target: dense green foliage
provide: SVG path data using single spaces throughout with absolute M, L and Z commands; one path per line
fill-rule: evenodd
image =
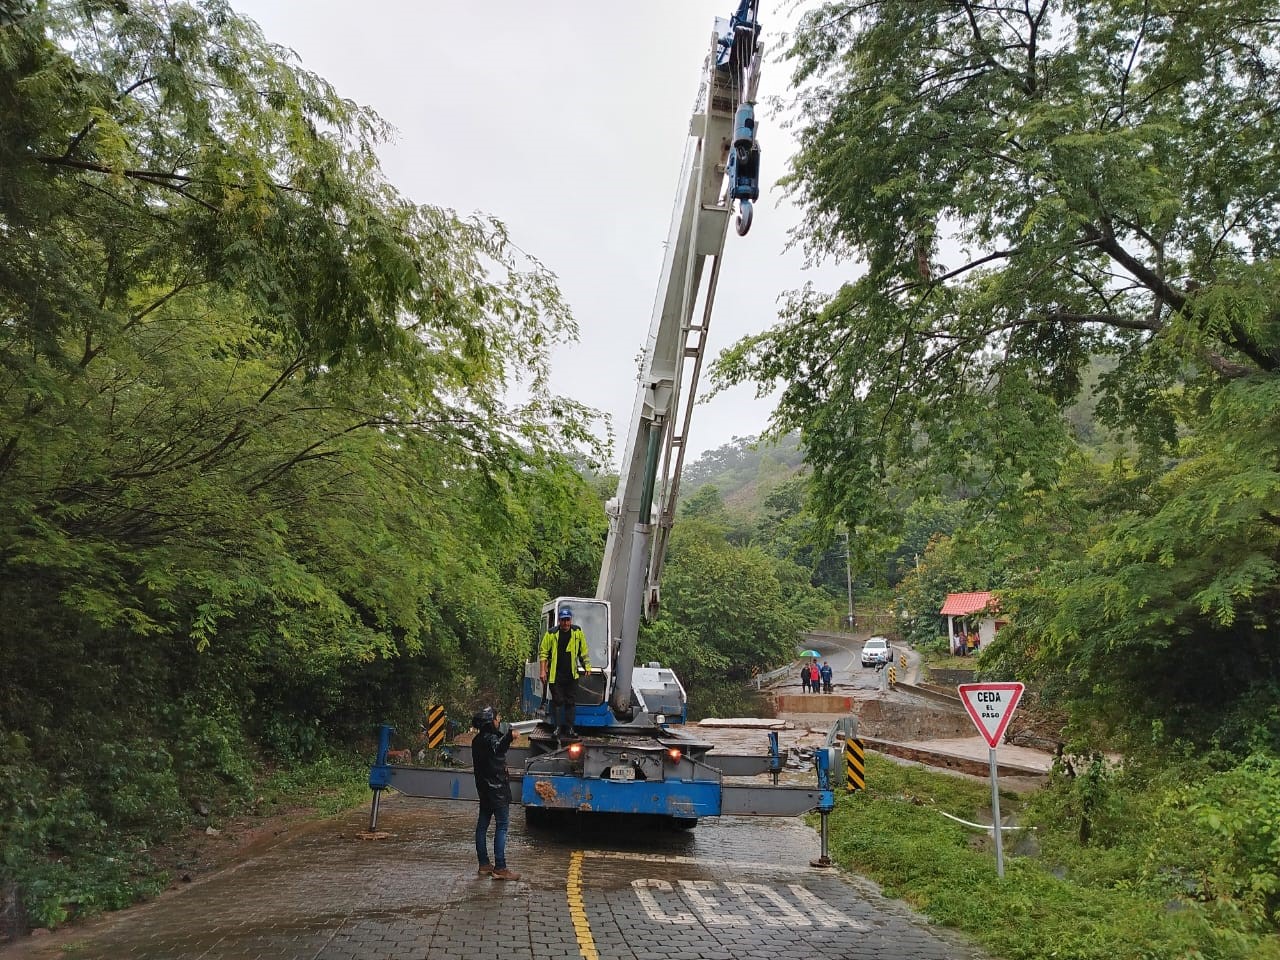
M 940 815 L 944 812 L 974 822 L 990 822 L 990 791 L 986 783 L 899 765 L 871 754 L 867 764 L 867 792 L 839 797 L 831 822 L 831 850 L 836 861 L 879 882 L 890 896 L 904 898 L 939 922 L 963 931 L 996 955 L 1011 960 L 1039 960 L 1046 957 L 1099 960 L 1193 957 L 1203 960 L 1261 960 L 1280 957 L 1280 940 L 1265 910 L 1274 910 L 1278 771 L 1274 759 L 1251 762 L 1239 775 L 1217 776 L 1192 760 L 1176 771 L 1108 773 L 1105 765 L 1054 785 L 1027 803 L 1002 793 L 1001 810 L 1035 832 L 1032 839 L 1015 831 L 1005 831 L 1006 877 L 996 878 L 992 841 Z M 1081 841 L 1080 824 L 1086 814 L 1093 826 L 1088 842 Z
M 1014 860 L 1008 884 L 983 882 L 990 860 L 975 856 L 959 832 L 924 810 L 861 797 L 842 805 L 836 847 L 851 862 L 1008 957 L 1277 956 L 1276 758 L 1280 751 L 1280 196 L 1274 185 L 1280 109 L 1280 8 L 1270 0 L 1181 5 L 1043 0 L 1038 3 L 824 2 L 807 11 L 791 41 L 800 146 L 786 181 L 808 214 L 797 235 L 813 256 L 858 259 L 863 273 L 831 295 L 807 288 L 791 297 L 776 328 L 741 342 L 718 360 L 717 377 L 784 388 L 774 432 L 799 430 L 812 473 L 812 513 L 827 531 L 848 528 L 859 568 L 882 573 L 916 642 L 936 642 L 946 592 L 995 589 L 1009 626 L 982 654 L 977 667 L 986 676 L 1029 681 L 1035 701 L 1068 715 L 1063 739 L 1086 754 L 1024 813 L 1036 823 L 1047 867 Z M 1119 745 L 1131 758 L 1119 769 L 1099 757 L 1100 745 Z
M 791 41 L 800 147 L 785 181 L 808 212 L 798 237 L 815 257 L 858 258 L 863 274 L 831 295 L 809 289 L 792 296 L 777 327 L 737 345 L 718 361 L 719 378 L 783 386 L 776 431 L 799 429 L 813 475 L 814 513 L 831 529 L 848 526 L 864 569 L 935 535 L 937 550 L 921 549 L 923 585 L 902 591 L 910 613 L 930 617 L 945 589 L 997 589 L 1013 625 L 984 656 L 985 669 L 1030 680 L 1072 713 L 1077 734 L 1095 725 L 1131 735 L 1137 748 L 1184 739 L 1222 743 L 1241 755 L 1260 744 L 1280 748 L 1280 428 L 1280 194 L 1274 189 L 1280 108 L 1280 8 L 1271 0 L 1174 5 L 1113 0 L 972 3 L 873 1 L 821 3 L 806 13 Z
M 731 524 L 706 517 L 685 518 L 674 529 L 663 586 L 663 603 L 660 617 L 644 627 L 637 659 L 673 666 L 688 692 L 691 716 L 695 718 L 744 712 L 743 691 L 753 675 L 794 659 L 799 632 L 824 619 L 831 609 L 830 597 L 810 584 L 808 571 L 792 561 L 769 555 L 764 536 L 757 543 L 733 544 L 727 538 Z
M 321 755 L 329 743 L 367 737 L 377 719 L 412 717 L 426 695 L 457 703 L 516 669 L 543 596 L 583 589 L 595 569 L 603 523 L 591 489 L 552 449 L 590 448 L 584 411 L 547 389 L 549 347 L 575 330 L 549 274 L 510 245 L 500 224 L 406 201 L 382 177 L 372 149 L 386 131 L 378 117 L 337 95 L 223 4 L 142 3 L 20 3 L 0 17 L 0 600 L 7 619 L 0 640 L 0 836 L 5 877 L 18 879 L 37 920 L 124 902 L 152 881 L 131 879 L 141 851 L 207 802 L 218 812 L 251 802 L 261 754 L 293 762 Z M 517 408 L 501 400 L 515 383 L 532 399 Z
M 706 518 L 721 528 L 727 543 L 742 546 L 754 544 L 778 561 L 789 561 L 808 571 L 811 584 L 823 590 L 842 609 L 847 609 L 850 573 L 844 539 L 831 537 L 831 529 L 810 511 L 807 499 L 811 479 L 801 464 L 803 453 L 794 434 L 775 440 L 768 438 L 741 438 L 703 454 L 685 470 L 696 479 L 692 484 L 682 479 L 681 518 Z M 854 569 L 852 591 L 859 598 L 881 584 L 883 572 L 895 583 L 901 578 L 900 560 L 911 555 L 912 541 L 904 541 L 899 555 L 886 558 L 886 570 Z M 826 626 L 837 627 L 840 619 L 833 608 L 828 608 Z M 927 534 L 916 549 L 923 550 Z

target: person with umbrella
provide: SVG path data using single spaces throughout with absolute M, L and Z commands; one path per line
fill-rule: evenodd
M 811 658 L 812 662 L 805 662 L 802 666 L 801 674 L 802 692 L 819 692 L 820 676 L 817 660 L 821 655 L 818 651 L 811 649 L 804 650 L 798 655 L 802 658 Z

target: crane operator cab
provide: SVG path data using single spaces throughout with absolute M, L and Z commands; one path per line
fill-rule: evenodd
M 571 610 L 573 627 L 582 629 L 586 644 L 591 670 L 580 671 L 577 686 L 575 726 L 585 728 L 609 726 L 607 699 L 613 670 L 610 653 L 610 611 L 608 602 L 593 599 L 562 597 L 544 605 L 532 649 L 532 655 L 526 664 L 522 696 L 522 708 L 525 713 L 551 722 L 554 715 L 550 685 L 541 683 L 539 657 L 543 638 L 547 633 L 555 634 L 559 628 L 559 611 L 566 609 Z
M 635 718 L 629 723 L 620 723 L 611 710 L 609 700 L 616 671 L 617 641 L 610 641 L 612 629 L 610 604 L 604 600 L 570 597 L 560 597 L 544 605 L 531 657 L 526 663 L 522 694 L 522 711 L 554 725 L 551 691 L 548 684 L 545 690 L 540 677 L 539 654 L 543 637 L 559 630 L 558 613 L 565 608 L 572 610 L 572 624 L 584 632 L 591 669 L 579 674 L 574 726 L 583 733 L 613 727 L 655 726 L 683 722 L 688 714 L 685 691 L 673 671 L 654 662 L 636 667 L 632 675 L 632 703 L 637 708 Z

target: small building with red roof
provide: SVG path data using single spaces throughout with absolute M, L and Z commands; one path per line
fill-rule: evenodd
M 940 613 L 948 618 L 948 634 L 952 653 L 965 653 L 966 638 L 972 634 L 975 638 L 977 649 L 992 641 L 998 631 L 1006 622 L 996 618 L 999 608 L 998 598 L 991 590 L 978 592 L 952 593 L 947 595 Z

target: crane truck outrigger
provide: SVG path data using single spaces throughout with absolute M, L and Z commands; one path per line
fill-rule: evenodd
M 640 618 L 656 613 L 662 567 L 674 517 L 687 436 L 733 204 L 737 204 L 737 233 L 746 235 L 759 194 L 759 152 L 754 111 L 761 61 L 758 0 L 742 0 L 730 19 L 718 18 L 690 132 L 615 498 L 608 503 L 609 532 L 595 597 L 557 597 L 543 608 L 543 630 L 555 630 L 558 609 L 568 605 L 587 638 L 592 669 L 580 679 L 575 725 L 585 735 L 565 741 L 546 728 L 547 706 L 537 658 L 525 665 L 522 708 L 536 719 L 515 725 L 529 736 L 529 745 L 507 752 L 513 794 L 531 821 L 560 812 L 656 814 L 686 828 L 701 818 L 726 814 L 787 816 L 818 809 L 823 820 L 821 863 L 827 862 L 826 815 L 834 806 L 831 773 L 835 752 L 829 748 L 817 752 L 817 783 L 812 787 L 777 784 L 782 764 L 776 733 L 769 733 L 768 749 L 751 756 L 724 755 L 680 729 L 687 716 L 687 696 L 674 672 L 655 663 L 635 666 Z M 368 780 L 375 793 L 369 830 L 376 831 L 380 790 L 391 787 L 411 796 L 475 800 L 473 778 L 467 770 L 387 765 L 390 728 L 384 726 L 377 760 Z M 726 778 L 772 774 L 772 784 L 733 783 Z M 457 747 L 456 759 L 469 763 L 469 747 Z

